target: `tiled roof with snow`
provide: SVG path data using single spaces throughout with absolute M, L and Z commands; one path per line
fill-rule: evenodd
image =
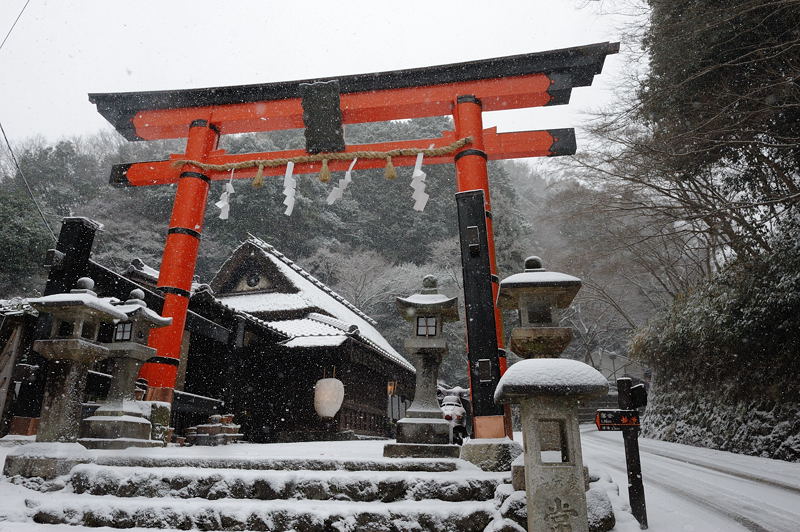
M 31 307 L 27 300 L 28 299 L 16 297 L 11 299 L 0 299 L 0 315 L 6 316 L 10 316 L 27 314 L 35 316 L 38 315 L 38 311 Z
M 308 347 L 322 345 L 339 345 L 349 336 L 362 341 L 390 360 L 414 372 L 413 365 L 400 355 L 375 328 L 375 321 L 273 247 L 262 240 L 251 235 L 245 244 L 251 244 L 260 250 L 263 254 L 298 291 L 293 294 L 262 293 L 245 295 L 233 295 L 218 298 L 222 303 L 243 312 L 253 313 L 283 310 L 275 306 L 306 302 L 304 306 L 285 310 L 300 310 L 305 307 L 311 312 L 305 318 L 298 320 L 268 321 L 270 327 L 280 330 L 292 331 L 289 340 L 283 344 L 288 347 Z M 314 312 L 315 308 L 330 316 Z M 317 334 L 321 331 L 326 331 L 331 334 Z M 323 343 L 335 341 L 339 343 Z
M 308 301 L 299 294 L 293 294 L 271 293 L 267 294 L 261 293 L 247 294 L 227 296 L 219 298 L 225 305 L 238 311 L 247 312 L 265 312 L 293 310 L 301 310 L 309 307 Z
M 142 281 L 147 284 L 157 288 L 158 279 L 160 274 L 159 270 L 152 267 L 143 262 L 140 258 L 134 258 L 122 273 L 123 276 L 135 281 Z M 195 276 L 191 284 L 190 294 L 193 294 L 199 290 L 203 289 L 206 285 L 198 281 Z
M 283 343 L 283 345 L 289 348 L 331 347 L 335 347 L 340 345 L 348 339 L 348 336 L 344 335 L 328 335 L 324 336 L 303 336 L 295 337 Z
M 300 319 L 277 321 L 271 321 L 269 325 L 290 337 L 303 336 L 328 336 L 341 335 L 345 333 L 343 330 L 313 319 L 305 318 Z

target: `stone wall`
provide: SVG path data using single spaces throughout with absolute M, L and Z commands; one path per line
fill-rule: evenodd
M 800 462 L 800 396 L 788 397 L 780 392 L 784 389 L 779 383 L 772 382 L 768 387 L 757 387 L 755 379 L 747 393 L 733 391 L 742 387 L 731 384 L 715 385 L 711 387 L 690 387 L 682 384 L 679 379 L 664 379 L 661 383 L 657 377 L 649 395 L 649 403 L 643 420 L 642 431 L 643 436 L 667 441 L 789 461 Z M 787 383 L 789 389 L 793 388 L 792 383 Z

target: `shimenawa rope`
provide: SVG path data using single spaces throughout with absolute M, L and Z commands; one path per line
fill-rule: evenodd
M 259 168 L 253 182 L 253 186 L 261 186 L 264 180 L 263 171 L 264 167 L 274 167 L 283 166 L 290 162 L 297 163 L 322 162 L 320 181 L 327 182 L 330 178 L 330 172 L 327 161 L 332 160 L 373 159 L 386 159 L 385 176 L 389 179 L 394 179 L 397 175 L 391 159 L 398 156 L 415 156 L 421 153 L 427 157 L 435 157 L 449 154 L 472 142 L 472 137 L 466 137 L 456 141 L 449 145 L 437 148 L 401 148 L 383 152 L 379 151 L 332 152 L 286 158 L 270 159 L 258 159 L 222 164 L 209 164 L 194 160 L 179 159 L 172 161 L 172 165 L 177 167 L 189 164 L 204 170 L 221 171 L 239 170 L 250 168 Z

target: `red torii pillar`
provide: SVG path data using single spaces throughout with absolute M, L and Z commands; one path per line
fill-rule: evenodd
M 203 225 L 210 180 L 199 167 L 188 164 L 182 167 L 178 183 L 158 280 L 158 287 L 164 294 L 163 316 L 173 317 L 172 326 L 152 330 L 149 339 L 149 345 L 157 349 L 157 358 L 143 365 L 139 375 L 148 381 L 149 400 L 171 402 L 177 375 L 184 329 Z M 206 120 L 199 119 L 192 122 L 189 127 L 185 154 L 187 159 L 204 160 L 217 146 L 220 132 Z
M 144 366 L 142 373 L 151 386 L 150 399 L 171 400 L 199 244 L 210 181 L 228 179 L 229 172 L 187 164 L 177 169 L 170 161 L 177 159 L 220 165 L 256 159 L 281 159 L 322 152 L 384 151 L 405 147 L 449 146 L 455 140 L 470 137 L 472 142 L 451 156 L 426 157 L 426 164 L 456 163 L 457 191 L 483 190 L 490 271 L 496 281 L 496 269 L 486 160 L 571 154 L 575 151 L 573 130 L 534 131 L 498 134 L 494 129 L 482 130 L 482 112 L 568 103 L 572 87 L 587 86 L 601 70 L 606 55 L 618 52 L 618 43 L 600 43 L 595 45 L 424 68 L 296 82 L 144 93 L 90 94 L 90 101 L 129 141 L 187 137 L 186 152 L 168 160 L 115 165 L 110 181 L 115 185 L 132 186 L 178 183 L 158 285 L 166 295 L 162 315 L 174 317 L 172 326 L 151 333 L 151 346 L 158 348 L 158 357 Z M 343 124 L 438 116 L 453 114 L 457 131 L 435 139 L 346 146 L 340 129 Z M 306 127 L 307 150 L 231 155 L 215 148 L 220 134 L 265 131 Z M 474 409 L 476 437 L 499 437 L 510 434 L 510 417 Z M 502 322 L 495 304 L 498 286 L 493 283 L 491 307 L 498 348 L 503 346 Z M 481 394 L 483 405 L 490 405 L 496 382 L 477 391 L 471 380 L 471 392 Z M 296 163 L 295 174 L 319 172 L 320 162 Z M 482 354 L 499 366 L 501 375 L 506 361 L 495 352 Z M 413 166 L 415 156 L 392 158 L 395 166 Z M 330 171 L 345 171 L 348 161 L 330 160 Z M 255 168 L 237 170 L 235 179 L 254 178 Z M 381 167 L 383 161 L 363 160 L 358 168 Z M 283 174 L 283 169 L 265 167 L 264 176 Z M 319 113 L 329 113 L 323 121 L 314 116 Z M 323 89 L 307 91 L 309 85 Z M 331 120 L 336 128 L 325 126 Z

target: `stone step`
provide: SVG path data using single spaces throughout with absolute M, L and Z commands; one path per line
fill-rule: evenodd
M 401 459 L 383 458 L 361 459 L 344 458 L 266 457 L 230 456 L 216 456 L 144 455 L 122 456 L 110 453 L 96 456 L 92 461 L 97 465 L 147 468 L 158 467 L 188 467 L 212 469 L 273 470 L 295 471 L 300 470 L 331 471 L 335 470 L 350 471 L 401 471 L 424 472 L 449 472 L 472 465 L 457 459 Z
M 477 470 L 445 472 L 285 470 L 202 469 L 185 467 L 158 467 L 144 468 L 82 464 L 73 468 L 70 474 L 70 483 L 74 492 L 122 497 L 160 497 L 218 499 L 226 498 L 271 500 L 280 499 L 339 500 L 364 502 L 436 499 L 450 502 L 469 501 L 484 501 L 492 499 L 497 485 L 501 484 L 508 473 L 489 473 Z
M 383 503 L 377 502 L 321 501 L 296 500 L 252 501 L 225 499 L 214 501 L 202 499 L 128 499 L 106 496 L 59 494 L 59 497 L 47 496 L 26 500 L 34 521 L 41 524 L 65 524 L 92 527 L 217 530 L 236 530 L 316 532 L 326 530 L 334 530 L 355 532 L 396 531 L 482 532 L 492 519 L 495 507 L 492 501 L 447 502 L 434 500 Z

